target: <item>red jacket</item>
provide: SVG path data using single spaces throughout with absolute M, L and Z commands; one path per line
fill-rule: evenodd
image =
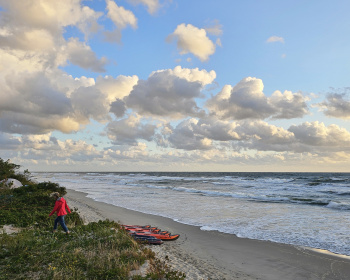
M 55 203 L 55 205 L 52 211 L 49 215 L 49 216 L 53 215 L 57 210 L 57 216 L 62 216 L 67 214 L 65 207 L 66 209 L 67 207 L 68 212 L 71 213 L 71 211 L 68 206 L 66 200 L 62 197 L 58 199 L 57 199 Z

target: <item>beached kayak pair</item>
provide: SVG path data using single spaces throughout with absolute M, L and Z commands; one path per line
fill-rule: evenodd
M 178 234 L 173 235 L 167 231 L 162 231 L 156 227 L 147 226 L 131 225 L 122 225 L 122 227 L 126 230 L 132 235 L 135 240 L 143 241 L 148 243 L 151 244 L 162 244 L 164 240 L 165 241 L 172 241 L 178 239 L 180 235 Z

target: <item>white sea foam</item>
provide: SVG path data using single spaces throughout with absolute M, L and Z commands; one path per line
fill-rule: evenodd
M 350 205 L 348 204 L 337 202 L 332 201 L 325 207 L 331 208 L 343 210 L 350 210 Z

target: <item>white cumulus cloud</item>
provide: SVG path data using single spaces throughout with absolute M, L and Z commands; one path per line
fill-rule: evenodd
M 346 88 L 343 93 L 329 93 L 325 101 L 321 103 L 316 104 L 316 106 L 323 110 L 325 115 L 327 116 L 344 119 L 350 119 L 350 100 L 349 95 L 350 89 Z
M 177 77 L 182 78 L 190 82 L 198 82 L 202 84 L 204 86 L 212 83 L 216 77 L 216 74 L 214 70 L 212 70 L 209 72 L 204 69 L 200 70 L 197 68 L 192 69 L 188 68 L 183 68 L 180 66 L 176 66 L 174 69 L 160 70 L 151 73 L 150 77 L 151 76 L 157 73 L 165 73 L 168 75 L 172 75 Z
M 65 51 L 67 55 L 67 59 L 73 64 L 77 65 L 85 69 L 94 71 L 95 72 L 105 72 L 105 66 L 108 61 L 104 56 L 100 59 L 97 58 L 95 53 L 91 49 L 89 46 L 84 43 L 80 42 L 77 38 L 72 38 L 68 41 L 67 46 Z
M 136 85 L 138 81 L 138 77 L 136 75 L 130 76 L 125 76 L 121 75 L 115 78 L 111 76 L 107 76 L 103 77 L 101 76 L 97 77 L 96 82 L 96 88 L 100 90 L 103 94 L 104 93 L 109 102 L 113 102 L 117 99 L 122 99 L 128 95 L 129 95 L 134 86 Z
M 133 145 L 137 145 L 137 140 L 142 139 L 149 141 L 152 140 L 155 133 L 156 125 L 147 123 L 142 123 L 142 116 L 132 115 L 127 118 L 117 121 L 113 121 L 108 124 L 106 129 L 108 137 L 112 140 L 115 145 L 126 145 L 124 144 Z
M 121 41 L 121 31 L 127 27 L 127 26 L 131 26 L 134 29 L 138 28 L 137 27 L 137 19 L 135 15 L 134 15 L 132 11 L 128 10 L 121 6 L 119 6 L 112 0 L 108 0 L 106 1 L 107 5 L 107 9 L 108 11 L 107 15 L 112 21 L 116 27 L 116 28 L 110 31 L 105 31 L 104 33 L 106 42 L 111 42 L 111 43 L 115 42 L 116 43 L 120 43 Z
M 207 33 L 217 36 L 221 36 L 223 33 L 223 29 L 222 31 L 223 26 L 220 24 L 218 20 L 214 20 L 212 24 L 206 27 L 205 29 L 207 32 Z
M 196 132 L 196 128 L 198 124 L 198 120 L 193 118 L 183 121 L 175 128 L 173 132 L 169 137 L 169 141 L 173 147 L 178 149 L 191 150 L 204 150 L 212 148 L 212 140 Z
M 174 32 L 167 37 L 167 42 L 172 42 L 173 40 L 177 41 L 177 47 L 180 52 L 180 54 L 184 54 L 191 53 L 197 57 L 202 61 L 205 61 L 209 59 L 209 56 L 215 53 L 215 45 L 209 38 L 205 29 L 201 29 L 194 26 L 190 24 L 186 24 L 182 23 L 183 24 L 178 25 Z
M 273 43 L 278 42 L 283 43 L 285 42 L 283 37 L 276 36 L 272 36 L 268 38 L 266 42 L 269 43 Z
M 151 14 L 153 14 L 157 12 L 160 7 L 160 5 L 159 0 L 129 0 L 127 1 L 135 5 L 141 4 L 146 6 L 148 8 L 148 12 Z
M 251 77 L 243 78 L 236 86 L 227 85 L 216 95 L 207 101 L 207 106 L 209 109 L 211 114 L 223 119 L 233 119 L 237 120 L 248 119 L 263 119 L 267 118 L 282 119 L 288 119 L 302 117 L 308 113 L 308 108 L 306 103 L 309 99 L 303 96 L 299 93 L 293 93 L 289 91 L 282 93 L 279 91 L 274 92 L 270 98 L 266 96 L 263 91 L 264 86 L 262 81 L 263 80 Z
M 5 16 L 1 18 L 2 26 L 7 25 L 8 30 L 12 31 L 20 29 L 24 30 L 28 28 L 34 30 L 46 30 L 54 35 L 61 35 L 62 28 L 71 25 L 76 25 L 85 33 L 95 30 L 95 23 L 102 14 L 103 13 L 97 12 L 86 6 L 81 6 L 81 0 L 64 0 L 56 1 L 40 0 L 36 1 L 28 0 L 14 1 L 0 0 L 0 5 L 4 8 L 3 12 Z
M 133 109 L 140 114 L 151 115 L 155 116 L 179 118 L 190 115 L 195 116 L 203 115 L 205 111 L 198 107 L 195 98 L 201 97 L 201 91 L 204 85 L 213 81 L 216 72 L 208 72 L 204 70 L 193 69 L 191 70 L 177 67 L 173 70 L 166 70 L 154 72 L 151 74 L 147 80 L 139 80 L 131 92 L 124 100 L 127 106 L 128 107 Z
M 323 147 L 329 149 L 345 149 L 349 150 L 350 146 L 350 132 L 345 129 L 338 126 L 334 124 L 327 126 L 322 122 L 315 121 L 313 122 L 306 122 L 302 124 L 298 125 L 292 125 L 289 129 L 289 131 L 293 132 L 296 138 L 299 142 L 310 146 Z
M 123 29 L 127 27 L 129 25 L 133 28 L 137 28 L 137 19 L 134 14 L 130 11 L 121 6 L 119 6 L 112 0 L 107 0 L 106 3 L 107 3 L 107 7 L 108 13 L 107 15 L 114 23 L 119 29 Z

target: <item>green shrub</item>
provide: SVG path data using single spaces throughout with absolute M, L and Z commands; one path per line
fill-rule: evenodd
M 30 173 L 28 170 L 24 170 L 24 172 L 19 174 L 18 170 L 21 166 L 10 162 L 10 160 L 4 161 L 4 160 L 0 158 L 0 181 L 10 178 L 16 179 L 20 181 L 23 185 L 28 185 L 33 183 L 30 179 Z
M 11 224 L 20 227 L 25 227 L 34 225 L 38 227 L 46 227 L 53 223 L 53 219 L 48 216 L 54 207 L 55 199 L 49 196 L 53 192 L 58 192 L 63 195 L 67 193 L 65 187 L 60 187 L 58 183 L 45 182 L 33 185 L 25 186 L 14 189 L 5 189 L 0 195 L 0 225 Z M 73 225 L 73 226 L 82 224 L 82 220 L 78 214 L 76 209 L 71 209 L 72 213 L 66 216 L 67 224 Z

